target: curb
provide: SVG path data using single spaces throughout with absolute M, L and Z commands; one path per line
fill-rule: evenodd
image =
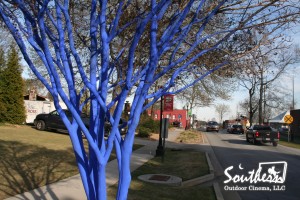
M 217 200 L 224 200 L 223 195 L 222 195 L 220 187 L 218 183 L 216 181 L 215 183 L 214 181 L 213 186 L 215 193 L 215 195 Z
M 210 173 L 206 175 L 192 179 L 182 182 L 182 185 L 180 185 L 184 187 L 189 186 L 193 186 L 201 184 L 206 182 L 211 181 L 215 178 L 214 173 L 214 169 L 212 165 L 211 161 L 207 152 L 205 152 L 207 162 L 209 167 L 209 171 Z
M 196 178 L 182 182 L 182 187 L 193 186 L 197 185 L 214 180 L 215 177 L 214 172 L 214 168 L 211 161 L 208 153 L 206 151 L 205 153 L 206 157 L 209 168 L 209 174 Z M 213 186 L 215 194 L 217 200 L 224 200 L 219 184 L 215 181 L 213 184 Z
M 214 173 L 214 168 L 211 161 L 208 153 L 206 151 L 205 153 L 206 157 L 209 168 L 209 170 L 211 174 Z
M 206 182 L 210 181 L 214 179 L 214 174 L 210 174 L 206 175 L 196 178 L 182 182 L 182 186 L 185 187 L 198 185 L 203 183 Z

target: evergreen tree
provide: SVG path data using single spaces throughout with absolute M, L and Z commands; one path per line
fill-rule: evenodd
M 25 109 L 23 95 L 23 90 L 24 84 L 21 75 L 21 67 L 19 63 L 19 59 L 17 50 L 12 44 L 7 57 L 7 62 L 5 67 L 1 66 L 0 83 L 0 91 L 1 95 L 0 99 L 1 103 L 0 104 L 4 109 L 0 114 L 0 117 L 2 121 L 15 124 L 19 124 L 25 122 L 26 117 L 25 113 Z
M 4 115 L 6 112 L 6 107 L 4 106 L 3 99 L 3 93 L 2 91 L 4 90 L 4 86 L 3 82 L 2 73 L 4 69 L 5 65 L 5 59 L 4 52 L 1 46 L 0 49 L 0 122 L 3 122 L 4 120 Z

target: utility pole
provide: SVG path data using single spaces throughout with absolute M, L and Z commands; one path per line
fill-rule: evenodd
M 264 79 L 263 75 L 264 75 L 263 73 L 263 69 L 260 69 L 260 82 L 259 97 L 259 124 L 261 125 L 263 122 L 263 107 L 262 109 L 263 105 L 263 93 L 264 81 L 263 77 Z
M 263 100 L 263 115 L 262 120 L 263 118 L 263 123 L 265 123 L 266 115 L 266 93 L 267 85 L 264 85 L 263 90 L 263 97 L 264 95 Z
M 295 108 L 294 94 L 294 75 L 293 73 L 292 82 L 292 87 L 293 91 L 291 92 L 293 92 L 292 97 L 292 110 L 296 109 Z

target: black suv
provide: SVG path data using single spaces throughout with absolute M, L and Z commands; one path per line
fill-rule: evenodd
M 58 130 L 67 130 L 67 129 L 59 115 L 58 111 L 53 111 L 48 114 L 41 114 L 37 115 L 34 121 L 34 125 L 35 125 L 37 129 L 42 131 L 47 129 Z M 125 127 L 121 127 L 127 122 L 123 119 L 120 119 L 119 126 L 120 132 L 122 135 L 126 134 L 127 130 L 127 128 Z M 89 128 L 89 118 L 86 114 L 82 113 L 81 118 L 86 127 Z M 111 124 L 107 121 L 105 123 L 105 136 L 108 136 L 111 128 Z M 72 119 L 72 115 L 71 114 L 68 110 L 64 110 L 65 113 L 70 120 Z
M 232 126 L 229 130 L 228 132 L 231 133 L 236 134 L 234 133 L 239 134 L 244 134 L 244 130 L 242 125 L 232 125 Z

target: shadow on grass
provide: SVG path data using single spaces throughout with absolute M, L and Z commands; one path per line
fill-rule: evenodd
M 0 164 L 0 199 L 3 199 L 9 196 L 13 196 L 17 194 L 21 194 L 39 187 L 53 183 L 78 173 L 73 152 L 72 149 L 58 151 L 32 145 L 29 145 L 13 141 L 6 141 L 0 140 L 0 155 L 1 159 Z M 45 199 L 45 194 L 41 191 L 35 189 L 36 193 L 31 193 L 34 199 Z M 49 187 L 47 191 L 53 199 L 58 199 Z M 24 196 L 24 200 L 28 198 Z

